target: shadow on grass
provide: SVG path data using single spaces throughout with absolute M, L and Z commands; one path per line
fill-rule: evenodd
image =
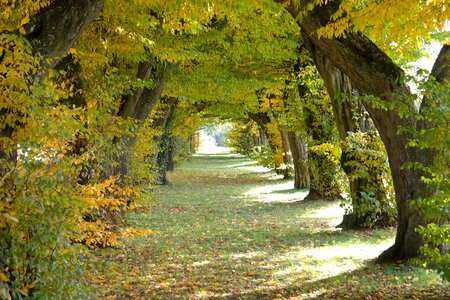
M 170 175 L 174 186 L 160 188 L 160 202 L 144 214 L 133 214 L 129 216 L 130 226 L 160 230 L 160 234 L 129 239 L 121 250 L 107 255 L 109 265 L 95 271 L 100 298 L 123 299 L 268 299 L 297 297 L 295 299 L 392 299 L 413 298 L 446 299 L 446 286 L 436 280 L 437 275 L 429 274 L 415 266 L 396 265 L 390 266 L 377 266 L 369 262 L 392 243 L 393 230 L 340 231 L 333 228 L 340 222 L 342 211 L 337 204 L 323 201 L 292 202 L 294 198 L 299 198 L 306 192 L 292 189 L 291 182 L 280 180 L 269 180 L 273 173 L 237 166 L 250 162 L 242 157 L 206 154 L 198 156 L 186 164 L 183 170 Z
M 310 191 L 307 189 L 298 189 L 292 188 L 290 189 L 286 189 L 274 190 L 269 193 L 272 194 L 296 194 L 300 192 L 302 192 L 306 193 Z
M 417 270 L 409 265 L 385 266 L 376 265 L 368 263 L 358 269 L 322 279 L 309 281 L 307 279 L 300 284 L 292 284 L 288 285 L 271 283 L 267 287 L 233 294 L 216 295 L 210 299 L 268 299 L 283 298 L 287 299 L 293 297 L 296 299 L 443 299 L 450 299 L 450 291 L 425 285 L 418 287 L 412 287 L 411 282 L 400 279 L 396 276 L 404 272 L 409 272 L 413 275 L 410 280 L 420 280 L 420 277 L 427 277 L 423 272 L 417 272 Z M 380 273 L 385 274 L 389 272 L 393 274 L 380 277 Z

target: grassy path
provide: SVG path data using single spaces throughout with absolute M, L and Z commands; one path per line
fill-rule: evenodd
M 157 230 L 159 234 L 130 239 L 119 250 L 99 252 L 97 259 L 99 263 L 91 284 L 98 290 L 99 297 L 103 299 L 311 299 L 392 299 L 407 298 L 411 299 L 450 298 L 448 287 L 441 282 L 436 275 L 410 265 L 378 266 L 370 262 L 392 242 L 393 230 L 379 230 L 342 232 L 333 227 L 339 223 L 343 212 L 338 203 L 315 202 L 303 203 L 292 203 L 305 196 L 305 191 L 292 190 L 293 182 L 280 180 L 272 173 L 239 156 L 226 154 L 196 156 L 169 176 L 172 185 L 159 188 L 157 192 L 157 202 L 128 217 L 132 226 Z

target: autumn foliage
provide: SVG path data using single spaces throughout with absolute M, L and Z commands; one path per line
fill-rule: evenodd
M 0 2 L 0 296 L 7 299 L 50 298 L 62 295 L 84 298 L 86 292 L 80 284 L 87 257 L 93 250 L 119 246 L 123 238 L 154 234 L 152 229 L 131 228 L 125 216 L 141 202 L 150 201 L 155 184 L 168 184 L 167 172 L 198 149 L 198 130 L 208 121 L 235 124 L 229 135 L 229 145 L 287 178 L 301 178 L 311 194 L 306 199 L 339 199 L 345 192 L 349 197 L 347 212 L 360 219 L 352 227 L 398 226 L 396 243 L 381 256 L 382 260 L 392 261 L 422 257 L 421 264 L 430 267 L 449 280 L 448 175 L 448 83 L 450 79 L 448 34 L 449 4 L 447 0 L 423 1 L 295 1 L 273 0 L 251 1 L 210 1 L 10 0 Z M 433 41 L 444 44 L 431 72 L 409 76 L 405 73 Z M 419 92 L 412 92 L 407 83 L 413 81 Z

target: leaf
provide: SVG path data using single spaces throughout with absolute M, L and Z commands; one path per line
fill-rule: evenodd
M 6 275 L 3 271 L 0 271 L 0 279 L 5 283 L 9 282 L 8 281 L 8 279 Z

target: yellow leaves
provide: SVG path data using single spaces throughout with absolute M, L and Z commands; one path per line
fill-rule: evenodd
M 270 281 L 265 284 L 270 288 L 268 289 L 276 289 L 280 286 L 279 285 L 278 283 L 273 281 Z
M 3 283 L 7 283 L 8 282 L 8 278 L 4 272 L 2 271 L 0 271 L 0 280 L 4 281 L 3 282 Z
M 441 32 L 445 32 L 445 25 L 450 18 L 449 0 L 424 1 L 408 0 L 401 0 L 368 1 L 363 5 L 359 1 L 353 0 L 351 1 L 344 1 L 333 15 L 329 23 L 318 30 L 318 35 L 322 37 L 331 38 L 345 36 L 346 32 L 350 30 L 356 32 L 363 32 L 373 39 L 383 48 L 390 52 L 393 57 L 408 58 L 421 47 L 423 42 L 430 42 L 433 38 L 431 34 L 435 36 L 436 31 Z
M 327 157 L 332 162 L 337 165 L 340 163 L 341 149 L 341 148 L 333 144 L 329 143 L 322 143 L 322 144 L 314 146 L 309 147 L 309 151 L 317 154 L 318 155 Z
M 270 108 L 270 100 L 266 97 L 260 99 L 260 110 L 264 111 L 268 111 Z
M 101 248 L 113 246 L 120 244 L 119 238 L 126 238 L 135 237 L 158 234 L 159 232 L 149 229 L 134 228 L 130 227 L 122 228 L 118 227 L 120 217 L 122 213 L 128 209 L 127 204 L 127 200 L 137 193 L 130 187 L 121 187 L 117 184 L 117 180 L 114 176 L 100 182 L 79 187 L 79 197 L 87 202 L 81 212 L 78 223 L 79 231 L 73 234 L 72 239 L 78 243 L 82 243 L 91 248 Z
M 20 25 L 20 26 L 24 26 L 25 24 L 29 23 L 30 19 L 29 15 L 27 15 L 21 20 Z
M 82 243 L 86 245 L 92 249 L 98 248 L 102 248 L 114 246 L 118 244 L 118 240 L 119 235 L 114 231 L 114 226 L 110 225 L 103 221 L 98 220 L 94 222 L 90 222 L 82 221 L 79 224 L 80 231 L 72 236 L 73 240 L 78 243 Z
M 119 230 L 120 235 L 123 237 L 129 238 L 130 237 L 137 237 L 151 235 L 159 234 L 161 232 L 149 229 L 144 229 L 128 227 Z
M 126 197 L 130 197 L 133 191 L 129 188 L 121 188 L 116 183 L 116 178 L 112 177 L 100 182 L 79 187 L 79 198 L 84 199 L 85 203 L 84 207 L 81 211 L 81 215 L 79 218 L 79 225 L 80 231 L 74 234 L 73 238 L 76 242 L 85 244 L 91 248 L 104 247 L 112 246 L 118 244 L 117 240 L 120 235 L 117 231 L 116 226 L 117 221 L 115 219 L 116 214 L 120 215 L 122 211 L 126 210 Z
M 19 29 L 30 21 L 30 17 L 37 13 L 40 9 L 48 5 L 50 1 L 48 0 L 12 0 L 8 1 L 0 1 L 0 28 L 2 28 L 2 31 L 9 31 L 11 32 Z
M 116 183 L 117 179 L 113 177 L 107 179 L 97 183 L 85 185 L 79 187 L 80 198 L 83 198 L 87 202 L 86 211 L 100 209 L 106 209 L 119 212 L 125 208 L 126 202 L 125 198 L 129 197 L 133 194 L 133 190 L 128 187 L 123 188 L 118 186 Z
M 19 290 L 20 293 L 24 296 L 29 296 L 29 294 L 30 290 L 31 290 L 36 287 L 36 286 L 38 282 L 37 280 L 36 280 L 31 283 L 26 284 L 25 286 L 20 289 Z

